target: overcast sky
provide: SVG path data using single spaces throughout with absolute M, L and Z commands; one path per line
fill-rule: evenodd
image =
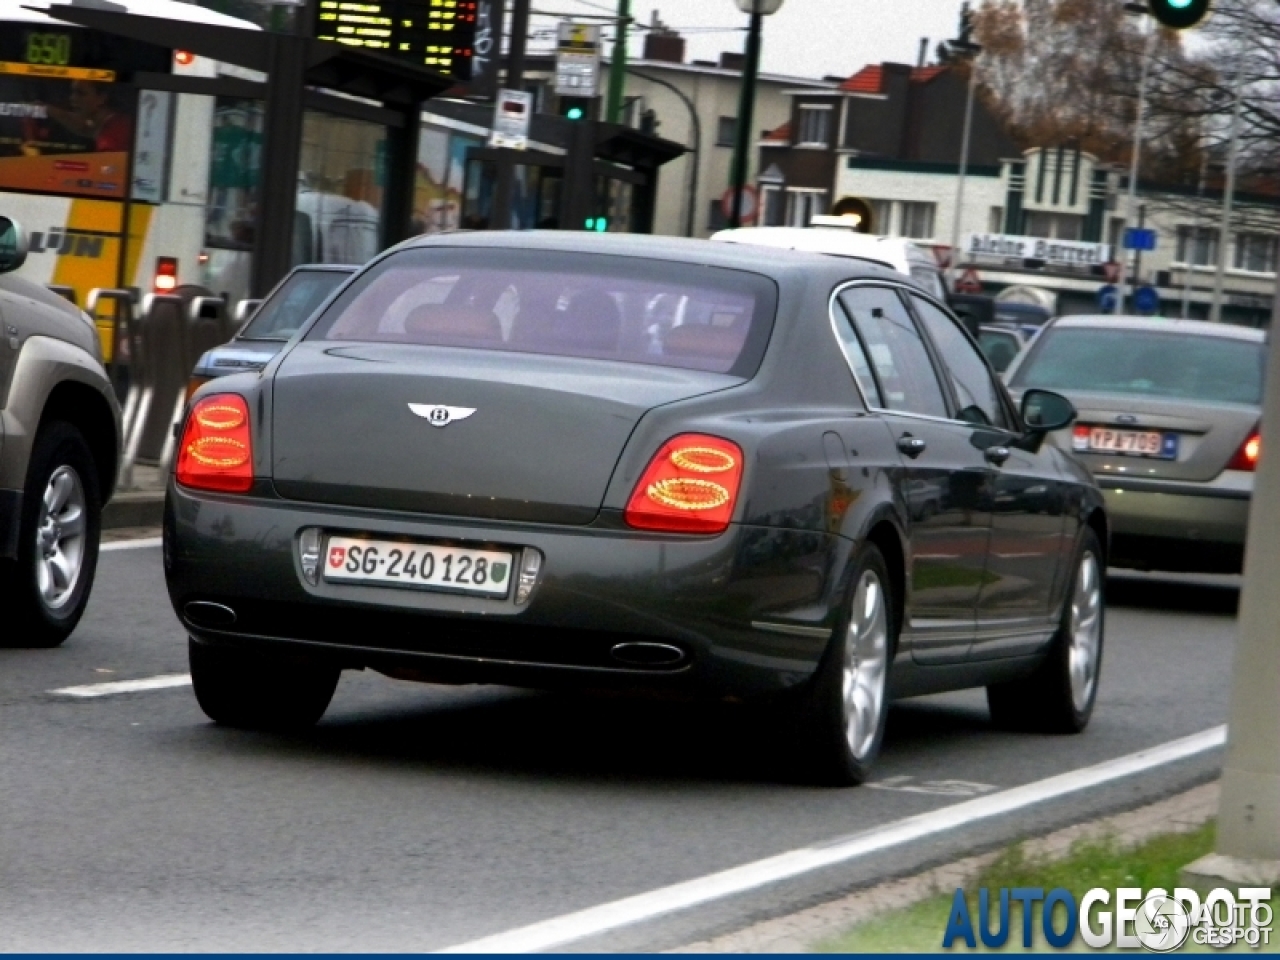
M 865 64 L 885 61 L 916 62 L 920 37 L 928 37 L 930 53 L 938 41 L 955 35 L 960 0 L 785 0 L 778 14 L 765 18 L 762 70 L 807 77 L 830 75 L 848 76 Z M 662 21 L 685 34 L 687 41 L 686 59 L 716 59 L 722 50 L 742 51 L 747 17 L 740 11 L 735 0 L 632 0 L 632 17 L 646 25 L 656 8 Z M 559 13 L 599 13 L 616 9 L 616 0 L 533 0 L 533 9 Z M 547 28 L 553 18 L 534 17 L 533 26 Z M 631 42 L 632 56 L 640 53 L 640 41 Z

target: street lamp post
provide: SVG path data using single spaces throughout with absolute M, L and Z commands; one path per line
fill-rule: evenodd
M 1139 172 L 1141 145 L 1146 109 L 1146 98 L 1150 61 L 1156 33 L 1154 24 L 1145 35 L 1141 60 L 1139 88 L 1127 196 L 1126 227 L 1137 223 L 1137 183 Z M 1120 256 L 1120 271 L 1116 312 L 1125 313 L 1126 291 L 1131 282 L 1135 291 L 1138 283 L 1136 272 L 1131 276 L 1129 272 L 1129 254 L 1127 250 Z M 1125 3 L 1126 12 L 1146 14 L 1150 12 L 1145 3 Z
M 1240 123 L 1243 99 L 1243 63 L 1238 63 L 1234 83 L 1234 99 L 1230 125 L 1226 180 L 1217 249 L 1217 259 L 1209 320 L 1213 322 L 1221 322 L 1227 252 L 1229 245 L 1231 221 L 1236 178 Z
M 955 290 L 955 278 L 960 257 L 959 249 L 965 185 L 970 147 L 972 119 L 976 81 L 976 59 L 981 50 L 980 45 L 959 39 L 949 44 L 954 51 L 969 56 L 969 71 L 967 82 L 966 102 L 963 123 L 951 242 L 951 251 L 948 264 L 948 290 Z
M 750 15 L 746 47 L 731 176 L 733 191 L 732 204 L 728 227 L 736 228 L 741 225 L 744 193 L 746 182 L 753 121 L 752 117 L 758 76 L 763 16 L 773 15 L 781 7 L 783 0 L 736 0 L 740 10 Z

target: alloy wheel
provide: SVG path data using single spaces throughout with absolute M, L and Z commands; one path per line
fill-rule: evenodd
M 1098 561 L 1092 552 L 1086 551 L 1082 556 L 1075 581 L 1070 610 L 1068 664 L 1072 699 L 1075 709 L 1082 712 L 1090 702 L 1097 679 L 1102 623 L 1102 587 Z
M 843 677 L 843 700 L 846 737 L 853 757 L 861 761 L 874 749 L 882 720 L 886 685 L 889 631 L 885 592 L 878 576 L 872 570 L 865 570 L 858 581 L 846 638 Z
M 36 531 L 35 554 L 37 587 L 45 606 L 51 610 L 58 610 L 70 600 L 79 582 L 85 557 L 87 518 L 87 500 L 81 479 L 73 468 L 64 464 L 54 470 L 43 493 Z

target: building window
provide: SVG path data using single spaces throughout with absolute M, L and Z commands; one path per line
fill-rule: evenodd
M 904 237 L 922 239 L 928 239 L 933 238 L 936 204 L 921 202 L 909 202 L 903 201 L 901 205 L 900 221 L 898 234 Z
M 1239 270 L 1264 273 L 1274 273 L 1277 265 L 1277 236 L 1254 233 L 1237 233 L 1235 239 L 1234 267 Z
M 733 116 L 719 116 L 717 123 L 716 145 L 730 147 L 735 146 L 737 133 L 737 118 Z
M 808 227 L 813 216 L 820 215 L 826 212 L 827 206 L 827 197 L 825 192 L 819 191 L 788 190 L 788 205 L 786 221 L 787 225 L 795 227 Z
M 1211 266 L 1217 264 L 1218 252 L 1218 229 L 1182 225 L 1177 228 L 1177 244 L 1176 261 L 1195 266 Z
M 829 142 L 829 132 L 832 109 L 828 106 L 800 106 L 799 111 L 798 137 L 796 141 L 797 145 L 816 145 L 827 146 Z
M 871 232 L 880 235 L 892 235 L 893 226 L 893 215 L 894 201 L 883 199 L 869 199 L 868 202 L 872 210 L 872 219 Z
M 1026 215 L 1025 232 L 1027 236 L 1070 241 L 1079 241 L 1082 235 L 1084 219 L 1083 215 L 1043 212 L 1045 211 L 1028 211 Z
M 761 226 L 785 226 L 786 194 L 782 189 L 776 186 L 761 186 Z

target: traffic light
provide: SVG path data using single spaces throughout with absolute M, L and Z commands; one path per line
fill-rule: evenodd
M 1199 23 L 1209 12 L 1210 0 L 1148 0 L 1150 14 L 1162 25 L 1175 30 L 1187 29 Z
M 571 121 L 581 121 L 591 118 L 592 98 L 564 96 L 560 98 L 560 114 Z
M 588 231 L 605 232 L 608 230 L 608 217 L 599 217 L 587 218 L 584 223 L 584 229 Z

